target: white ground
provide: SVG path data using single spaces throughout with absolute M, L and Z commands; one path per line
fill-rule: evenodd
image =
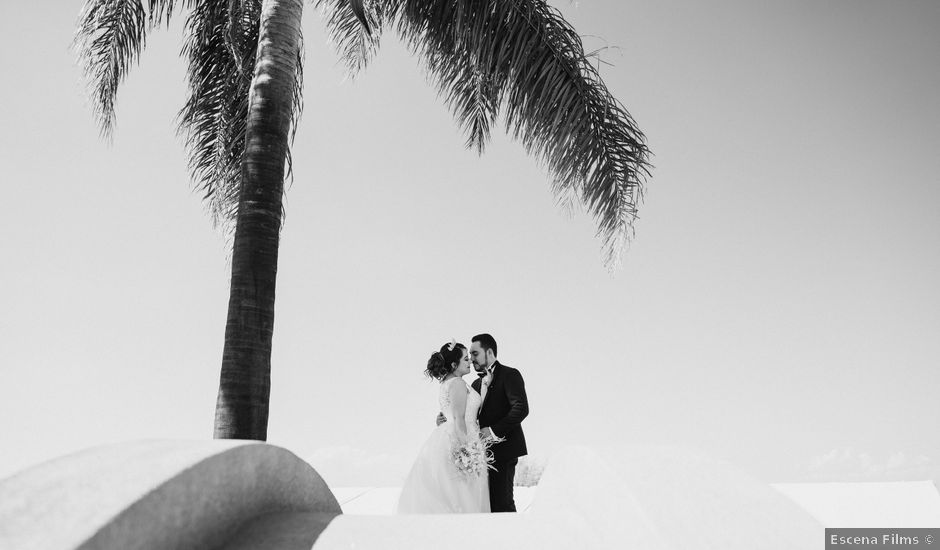
M 908 482 L 817 483 L 786 483 L 770 485 L 809 513 L 825 527 L 940 527 L 940 492 L 931 480 Z M 340 487 L 331 488 L 346 514 L 363 515 L 392 515 L 401 488 L 379 487 Z M 518 512 L 527 512 L 537 493 L 538 487 L 515 487 L 515 496 Z
M 393 514 L 401 488 L 379 487 L 340 487 L 342 488 L 330 488 L 346 514 L 385 515 Z M 536 492 L 536 487 L 516 487 L 514 492 L 515 500 L 518 512 L 527 512 Z
M 798 503 L 826 527 L 940 527 L 940 493 L 934 483 L 929 481 L 899 482 L 817 483 L 802 483 L 772 484 L 774 488 Z

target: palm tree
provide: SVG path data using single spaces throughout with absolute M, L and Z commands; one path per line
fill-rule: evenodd
M 382 32 L 393 29 L 421 59 L 467 137 L 466 145 L 482 154 L 494 124 L 502 117 L 507 132 L 550 171 L 555 198 L 564 206 L 583 205 L 596 220 L 608 267 L 615 268 L 630 237 L 649 166 L 645 139 L 624 106 L 610 94 L 573 28 L 543 0 L 324 0 L 312 0 L 323 13 L 333 42 L 352 75 L 361 71 L 376 54 Z M 181 4 L 190 9 L 184 53 L 189 62 L 189 98 L 180 115 L 180 130 L 187 138 L 191 171 L 197 186 L 202 189 L 215 223 L 233 238 L 231 289 L 214 437 L 266 440 L 277 254 L 282 215 L 283 180 L 291 159 L 288 144 L 300 116 L 302 0 L 190 0 Z M 76 41 L 89 78 L 102 131 L 109 138 L 113 127 L 115 93 L 130 65 L 137 61 L 148 31 L 166 22 L 179 6 L 171 0 L 89 0 L 83 11 Z

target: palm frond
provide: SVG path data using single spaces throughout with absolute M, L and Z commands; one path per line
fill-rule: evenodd
M 575 197 L 595 219 L 605 252 L 605 264 L 612 269 L 619 263 L 623 249 L 631 237 L 645 178 L 649 175 L 648 151 L 643 134 L 625 108 L 609 91 L 585 52 L 580 38 L 559 12 L 541 0 L 401 0 L 397 19 L 399 32 L 416 53 L 421 55 L 442 96 L 455 113 L 459 125 L 469 134 L 468 144 L 480 147 L 487 129 L 500 113 L 505 116 L 507 131 L 548 168 L 553 178 L 553 191 L 563 205 Z
M 196 3 L 186 22 L 186 37 L 182 53 L 188 60 L 188 99 L 179 114 L 178 128 L 188 150 L 190 172 L 195 185 L 201 189 L 214 223 L 218 227 L 225 227 L 224 233 L 230 233 L 237 209 L 248 104 L 248 94 L 257 40 L 257 18 L 238 16 L 242 4 L 228 0 L 210 0 Z
M 314 7 L 319 10 L 325 22 L 332 47 L 336 50 L 349 75 L 355 78 L 371 61 L 377 52 L 379 41 L 387 15 L 387 9 L 392 7 L 389 0 L 374 0 L 366 4 L 360 4 L 362 8 L 362 15 L 369 24 L 365 25 L 355 11 L 349 0 L 315 0 Z
M 155 27 L 163 23 L 168 25 L 176 3 L 171 0 L 89 0 L 83 5 L 72 47 L 77 50 L 79 61 L 89 85 L 95 114 L 102 136 L 109 139 L 112 135 L 115 121 L 115 106 L 117 91 L 132 66 L 137 63 L 146 43 L 147 33 Z
M 363 0 L 348 0 L 348 4 L 356 17 L 364 27 L 367 33 L 371 34 L 370 26 L 364 9 Z
M 467 134 L 466 146 L 482 154 L 491 136 L 491 129 L 499 114 L 499 89 L 491 75 L 483 69 L 474 52 L 470 52 L 470 59 L 463 63 L 442 63 L 437 73 L 438 86 L 446 103 L 450 105 L 459 126 Z
M 195 4 L 187 20 L 187 37 L 182 51 L 189 61 L 188 73 L 189 97 L 179 115 L 179 132 L 183 137 L 188 150 L 190 172 L 195 186 L 202 192 L 214 224 L 228 239 L 233 238 L 240 196 L 251 83 L 257 51 L 261 8 L 261 0 L 204 0 Z M 302 110 L 302 68 L 303 52 L 298 52 L 298 72 L 292 95 L 292 143 Z M 288 151 L 288 176 L 292 174 L 291 156 Z

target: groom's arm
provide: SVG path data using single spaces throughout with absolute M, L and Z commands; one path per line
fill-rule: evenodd
M 510 404 L 510 408 L 509 412 L 490 427 L 493 433 L 497 436 L 502 437 L 514 427 L 519 425 L 529 412 L 528 403 L 523 379 L 518 370 L 507 370 L 507 375 L 503 385 Z

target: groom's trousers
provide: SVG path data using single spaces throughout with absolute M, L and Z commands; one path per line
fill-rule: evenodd
M 516 512 L 513 494 L 513 485 L 515 468 L 518 462 L 518 458 L 513 458 L 506 461 L 497 462 L 493 464 L 496 470 L 489 470 L 489 488 L 491 512 Z

